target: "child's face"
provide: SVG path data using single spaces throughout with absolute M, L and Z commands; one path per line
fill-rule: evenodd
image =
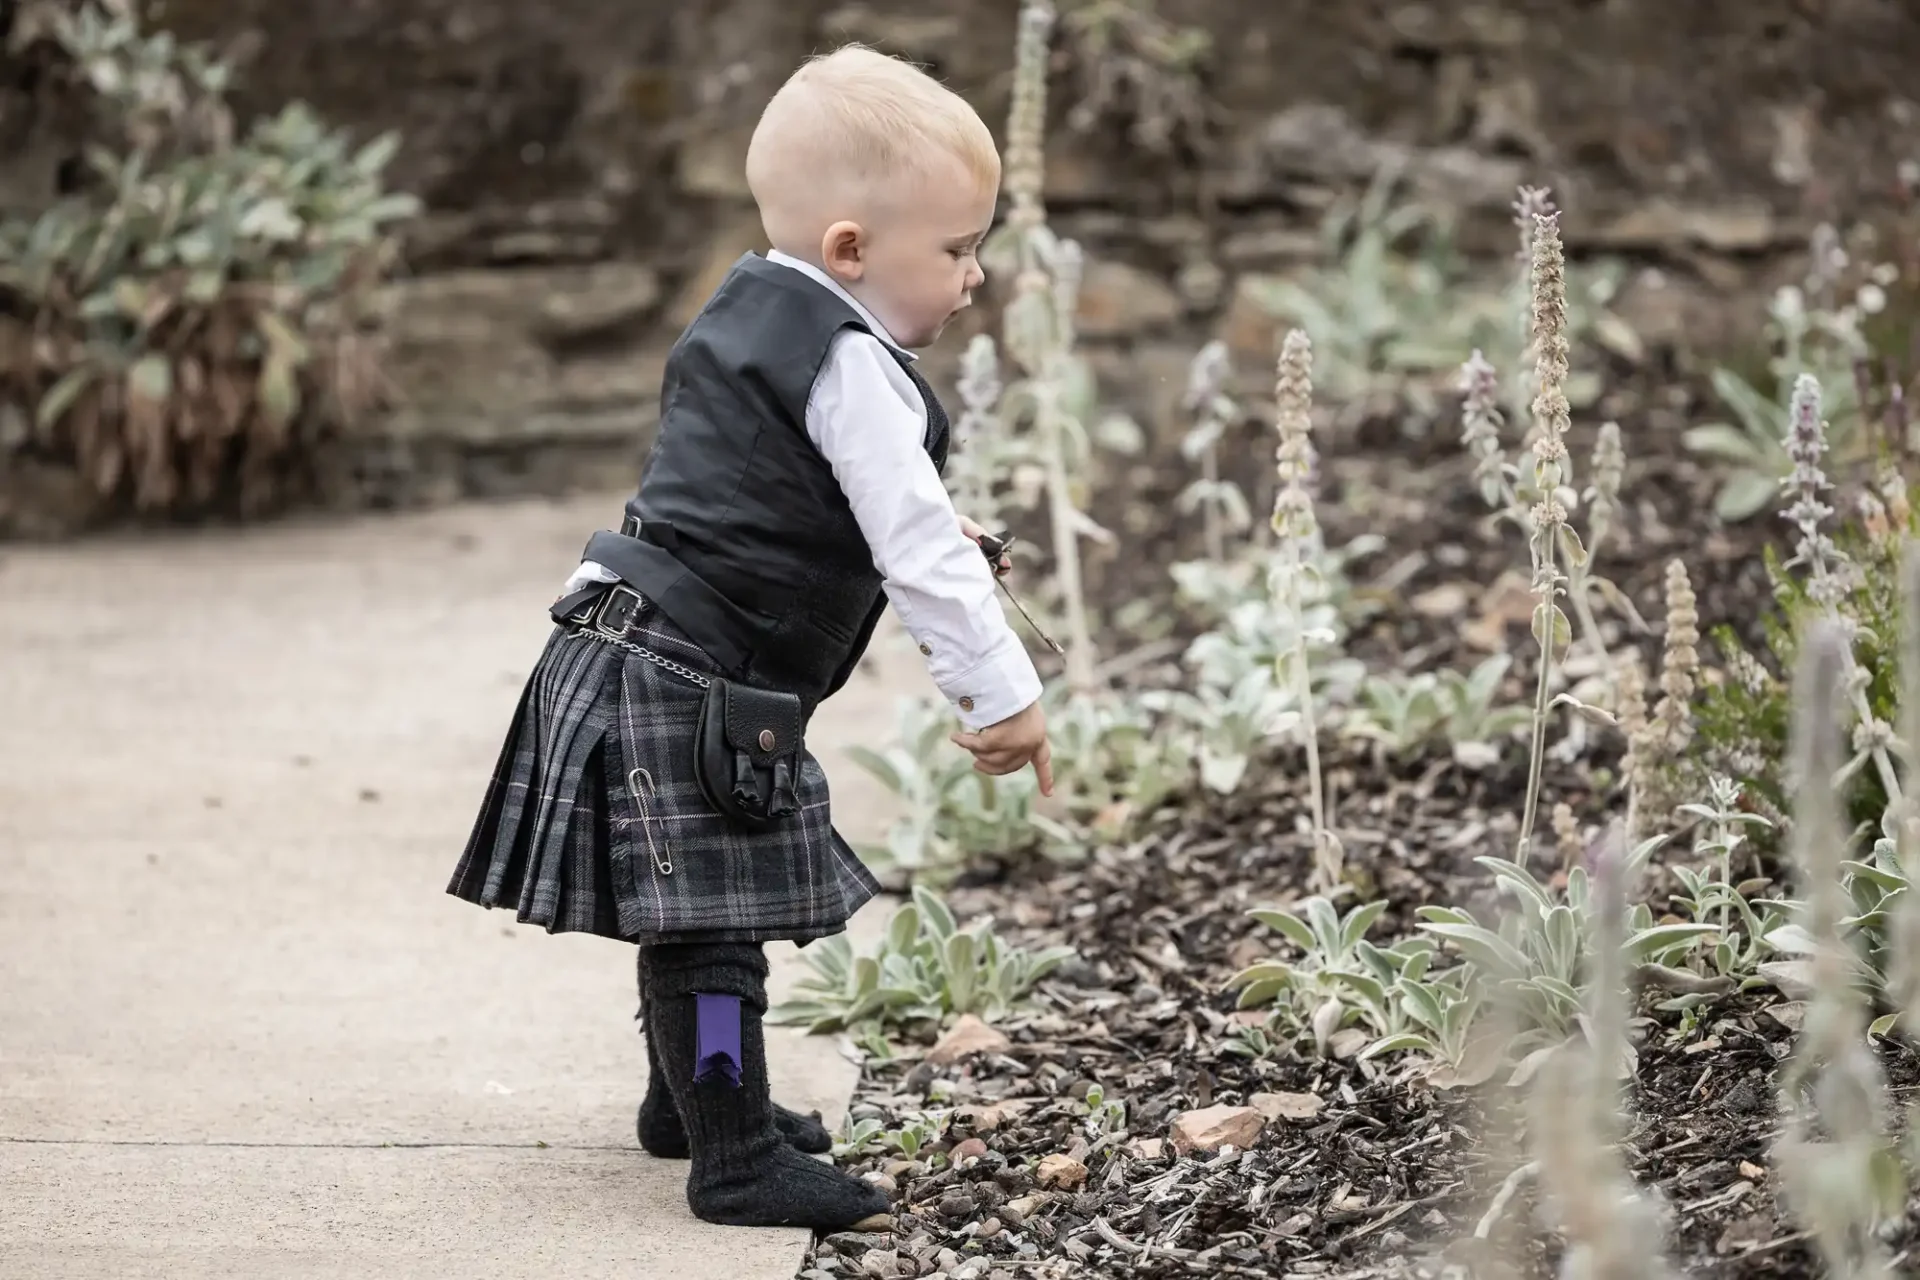
M 884 324 L 895 341 L 909 349 L 930 345 L 958 312 L 970 304 L 972 291 L 985 281 L 976 255 L 991 223 L 997 196 L 996 187 L 975 180 L 957 159 L 931 177 L 916 180 L 910 189 L 897 193 L 883 213 L 864 224 L 856 243 L 842 250 L 828 243 L 829 266 L 847 280 L 849 290 Z

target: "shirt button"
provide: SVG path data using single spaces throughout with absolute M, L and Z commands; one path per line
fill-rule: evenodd
M 922 642 L 918 647 L 920 652 L 925 656 L 931 656 L 933 651 L 930 645 Z
M 972 711 L 974 707 L 974 700 L 969 696 L 963 696 L 958 700 L 958 704 L 961 710 L 966 711 Z

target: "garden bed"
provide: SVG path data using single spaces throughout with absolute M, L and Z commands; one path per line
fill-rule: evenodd
M 1304 763 L 1297 748 L 1263 754 L 1236 795 L 1191 795 L 1151 816 L 1126 844 L 1099 849 L 1081 865 L 1001 867 L 965 876 L 947 898 L 960 920 L 991 918 L 1001 937 L 1031 947 L 1072 946 L 1080 956 L 1041 984 L 1036 1004 L 995 1024 L 1006 1041 L 954 1063 L 932 1064 L 924 1044 L 866 1065 L 852 1115 L 890 1130 L 919 1124 L 929 1145 L 910 1156 L 880 1141 L 842 1158 L 897 1195 L 897 1234 L 820 1241 L 807 1275 L 1425 1276 L 1491 1274 L 1499 1259 L 1523 1256 L 1549 1275 L 1559 1243 L 1534 1218 L 1535 1186 L 1526 1178 L 1475 1238 L 1521 1150 L 1508 1135 L 1511 1067 L 1462 1081 L 1391 1056 L 1362 1062 L 1350 1035 L 1325 1057 L 1298 1043 L 1247 1047 L 1265 1013 L 1236 1011 L 1231 976 L 1285 949 L 1280 935 L 1248 916 L 1251 908 L 1298 903 L 1311 865 Z M 1771 990 L 1719 997 L 1689 1020 L 1652 1009 L 1663 993 L 1640 993 L 1633 1033 L 1640 1057 L 1625 1113 L 1624 1153 L 1633 1176 L 1667 1207 L 1670 1258 L 1687 1276 L 1806 1276 L 1816 1269 L 1803 1229 L 1775 1201 L 1776 1069 L 1787 1056 L 1804 1007 Z M 1392 578 L 1346 644 L 1375 669 L 1467 667 L 1497 648 L 1512 650 L 1507 700 L 1528 698 L 1534 676 L 1520 535 L 1490 526 L 1463 455 L 1436 438 L 1426 444 L 1323 450 L 1319 511 L 1329 546 L 1372 533 L 1386 544 L 1352 574 L 1357 588 Z M 1436 748 L 1400 757 L 1337 741 L 1323 749 L 1330 813 L 1362 892 L 1387 904 L 1368 936 L 1383 943 L 1409 935 L 1422 905 L 1494 911 L 1493 881 L 1476 856 L 1513 857 L 1527 768 L 1525 742 L 1507 739 L 1496 763 L 1467 769 Z M 1755 639 L 1771 595 L 1760 552 L 1783 531 L 1770 516 L 1724 528 L 1709 515 L 1716 476 L 1679 447 L 1676 411 L 1628 390 L 1607 407 L 1628 425 L 1624 529 L 1599 563 L 1653 625 L 1645 633 L 1610 619 L 1610 642 L 1658 659 L 1666 562 L 1679 556 L 1691 570 L 1703 631 L 1722 622 Z M 1602 731 L 1574 760 L 1548 763 L 1533 870 L 1559 884 L 1579 848 L 1556 848 L 1545 809 L 1567 802 L 1586 841 L 1620 810 L 1618 735 Z M 1165 521 L 1124 572 L 1112 561 L 1093 583 L 1104 605 L 1170 597 L 1166 563 L 1196 553 L 1190 521 Z M 1178 1116 L 1216 1106 L 1261 1111 L 1258 1137 L 1245 1149 L 1175 1155 L 1170 1140 Z M 1909 1058 L 1881 1044 L 1897 1100 L 1920 1076 Z M 1658 867 L 1636 891 L 1660 915 L 1674 882 Z M 1182 678 L 1173 659 L 1128 676 L 1148 686 Z M 1166 513 L 1177 476 L 1135 500 Z M 1572 442 L 1577 462 L 1591 446 L 1592 422 Z M 1518 572 L 1518 604 L 1496 584 Z M 1102 1129 L 1101 1104 L 1126 1108 Z

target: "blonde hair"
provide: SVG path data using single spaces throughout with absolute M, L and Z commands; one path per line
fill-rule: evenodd
M 943 155 L 959 161 L 983 187 L 997 188 L 1002 167 L 990 130 L 965 100 L 916 66 L 853 43 L 807 61 L 777 91 L 766 107 L 750 141 L 746 159 L 747 182 L 764 213 L 776 205 L 791 208 L 804 189 L 827 192 L 826 198 L 843 198 L 849 186 L 871 188 L 929 174 Z M 777 235 L 769 213 L 769 236 Z

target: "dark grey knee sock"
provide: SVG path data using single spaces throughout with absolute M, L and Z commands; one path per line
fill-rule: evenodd
M 690 1153 L 687 1135 L 662 1074 L 659 1055 L 652 1029 L 647 1026 L 644 996 L 646 950 L 642 949 L 640 981 L 643 995 L 641 1012 L 642 1034 L 648 1057 L 648 1081 L 647 1090 L 636 1116 L 636 1137 L 642 1149 L 656 1158 L 687 1159 Z M 824 1154 L 832 1149 L 832 1137 L 817 1114 L 810 1116 L 793 1111 L 775 1102 L 774 1107 L 775 1125 L 786 1142 L 807 1154 Z
M 840 1230 L 888 1210 L 888 1199 L 875 1188 L 795 1150 L 779 1134 L 768 1089 L 762 1019 L 766 1006 L 766 961 L 758 946 L 736 944 L 686 945 L 651 947 L 646 966 L 648 1015 L 661 1073 L 684 1125 L 692 1158 L 687 1199 L 697 1217 L 723 1225 L 802 1226 L 825 1231 Z M 719 1070 L 694 1080 L 698 1036 L 697 995 L 738 996 L 740 1007 L 740 1078 L 737 1085 Z

